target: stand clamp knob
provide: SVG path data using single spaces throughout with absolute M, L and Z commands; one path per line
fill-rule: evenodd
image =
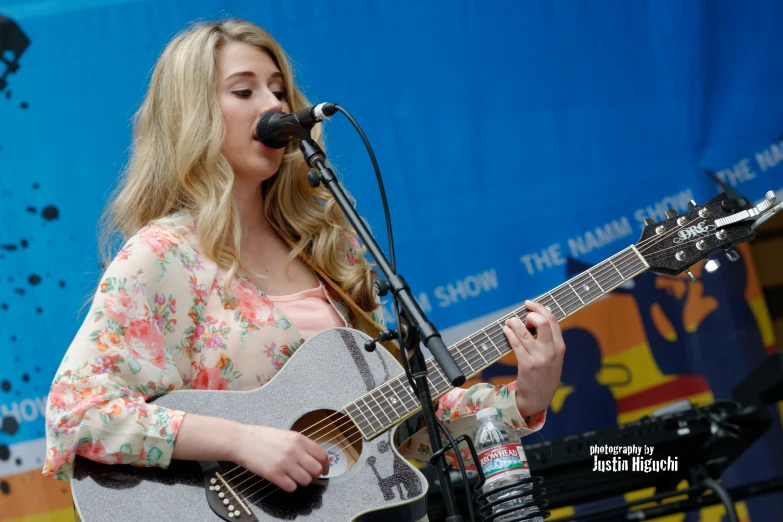
M 376 348 L 376 343 L 389 341 L 395 339 L 398 335 L 397 330 L 392 330 L 386 329 L 379 333 L 378 337 L 370 341 L 366 341 L 364 347 L 367 352 L 373 352 Z

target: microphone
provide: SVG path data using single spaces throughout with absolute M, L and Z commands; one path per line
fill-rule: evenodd
M 268 147 L 277 149 L 285 147 L 292 137 L 307 137 L 310 128 L 315 124 L 331 116 L 337 112 L 337 103 L 322 103 L 290 114 L 274 110 L 264 113 L 257 124 L 256 131 L 256 136 L 259 141 Z

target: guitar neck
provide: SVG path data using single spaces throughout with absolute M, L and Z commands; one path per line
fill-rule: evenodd
M 649 265 L 633 245 L 619 253 L 583 272 L 554 289 L 533 300 L 548 307 L 556 318 L 561 321 L 604 296 L 614 289 L 649 269 Z M 345 407 L 344 411 L 353 419 L 368 441 L 393 426 L 417 413 L 422 407 L 410 387 L 404 374 L 386 382 Z M 507 354 L 512 349 L 502 329 L 507 319 L 515 316 L 524 322 L 529 311 L 523 306 L 449 347 L 449 351 L 464 374 L 469 377 L 477 374 Z M 432 395 L 436 398 L 446 394 L 452 387 L 433 357 L 427 359 L 428 381 Z

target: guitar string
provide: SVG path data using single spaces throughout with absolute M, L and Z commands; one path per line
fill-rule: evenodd
M 341 435 L 344 439 L 324 449 L 328 450 L 337 447 L 344 450 L 349 446 L 360 440 L 363 436 L 360 427 L 356 424 L 350 421 L 350 417 L 342 417 L 338 421 L 348 421 L 338 425 L 331 431 L 323 435 L 328 435 L 336 431 L 341 431 L 328 439 L 322 439 L 318 442 L 326 443 L 331 442 L 335 439 L 333 438 Z M 268 483 L 262 488 L 246 497 L 248 499 L 266 490 L 271 486 L 275 485 L 265 479 L 259 477 L 260 480 L 242 489 L 239 494 L 243 493 L 248 490 L 264 482 Z M 310 433 L 302 432 L 306 435 L 312 436 L 316 433 Z M 441 380 L 445 383 L 445 379 L 442 379 L 442 375 L 438 373 L 436 376 L 441 377 Z M 388 420 L 392 421 L 385 413 L 385 411 L 381 410 Z M 246 482 L 251 479 L 248 478 L 237 486 L 237 487 Z M 354 435 L 358 435 L 358 438 L 351 439 Z M 341 443 L 347 443 L 347 445 L 341 447 Z M 264 500 L 268 495 L 258 500 Z M 376 399 L 376 406 L 380 406 Z M 372 428 L 371 422 L 367 424 Z M 392 411 L 397 414 L 392 406 Z M 271 494 L 277 491 L 276 489 L 269 494 Z M 478 361 L 479 357 L 473 360 Z M 403 406 L 408 407 L 403 402 Z M 380 420 L 376 415 L 376 419 L 380 421 Z M 332 419 L 323 419 L 327 421 Z M 348 428 L 344 429 L 347 424 Z M 366 400 L 364 404 L 368 404 Z M 440 386 L 436 386 L 437 389 Z M 317 431 L 322 431 L 322 429 Z
M 602 295 L 606 293 L 596 278 L 596 276 L 601 277 L 601 272 L 605 273 L 610 272 L 618 267 L 609 260 L 602 263 L 606 266 L 601 270 L 595 270 L 591 269 L 579 275 L 585 274 L 589 272 L 591 276 L 595 279 L 595 283 L 597 284 L 599 289 L 602 290 Z M 575 289 L 572 286 L 570 289 L 572 293 L 577 294 L 577 298 L 566 301 L 561 301 L 564 304 L 561 306 L 555 298 L 551 294 L 556 291 L 556 289 L 548 293 L 555 305 L 559 307 L 564 314 L 564 318 L 571 314 L 569 313 L 565 313 L 565 309 L 563 307 L 568 307 L 577 301 L 581 300 L 578 295 Z M 479 353 L 478 357 L 472 357 L 471 361 L 466 358 L 464 353 L 457 350 L 455 350 L 463 359 L 467 364 L 470 370 L 475 372 L 472 366 L 471 362 L 481 362 L 482 359 L 485 364 L 488 363 L 481 353 Z M 502 326 L 499 332 L 486 332 L 490 329 L 486 327 L 483 331 L 485 335 L 495 347 L 497 350 L 497 347 L 494 342 L 494 338 L 496 333 L 502 333 Z M 657 242 L 663 239 L 667 236 L 672 234 L 677 231 L 678 231 L 678 227 L 676 227 L 667 234 L 662 237 L 658 236 L 647 240 L 646 242 L 648 243 L 652 241 Z M 619 268 L 626 268 L 629 263 L 638 262 L 638 257 L 630 260 L 618 260 Z M 357 408 L 357 412 L 362 413 L 363 419 L 368 425 L 368 427 L 373 428 L 372 423 L 369 418 L 365 415 Z M 383 426 L 383 422 L 375 413 L 365 399 L 365 404 L 370 407 L 371 412 L 378 422 Z M 452 348 L 459 348 L 459 345 L 466 340 L 475 347 L 475 343 L 473 343 L 472 339 L 469 338 L 464 340 L 459 343 L 455 343 L 454 347 L 450 347 L 450 352 Z M 387 415 L 386 416 L 385 410 L 378 410 L 382 412 L 392 426 L 397 420 L 396 418 L 394 421 Z M 304 430 L 310 429 L 315 427 L 319 424 L 323 422 L 327 422 L 332 419 L 326 418 L 313 425 Z M 393 384 L 392 386 L 390 386 L 392 392 L 399 397 L 399 395 L 395 392 L 400 391 L 394 389 Z M 369 396 L 375 402 L 376 406 L 380 406 L 377 399 L 375 397 Z M 324 427 L 311 434 L 311 436 L 328 427 L 328 425 Z M 238 465 L 237 467 L 229 471 L 227 475 L 237 469 L 242 469 Z M 681 228 L 686 226 L 691 222 L 687 222 L 678 226 Z M 526 308 L 522 307 L 519 311 L 526 312 L 530 313 Z M 406 409 L 408 407 L 402 399 L 399 400 Z M 586 302 L 583 301 L 585 305 L 594 300 L 595 299 L 590 299 Z M 638 243 L 637 248 L 640 246 L 645 244 L 644 240 L 643 242 Z M 625 280 L 625 276 L 622 276 L 621 272 L 617 270 L 618 274 Z M 517 314 L 512 313 L 505 317 L 511 317 Z M 233 477 L 233 481 L 241 475 L 242 474 Z M 633 251 L 626 251 L 625 254 L 629 254 Z M 521 319 L 525 319 L 527 314 L 525 314 Z M 649 246 L 645 251 L 645 252 L 649 252 Z M 498 350 L 501 356 L 503 353 Z M 506 318 L 501 318 L 501 322 Z M 392 406 L 392 411 L 396 414 Z M 382 398 L 387 398 L 382 395 Z M 246 469 L 243 473 L 247 471 Z
M 270 494 L 252 502 L 259 502 L 281 489 L 272 482 L 255 475 L 252 476 L 260 478 L 260 480 L 248 486 L 235 494 L 241 495 L 246 491 L 250 489 L 266 482 L 261 488 L 256 491 L 249 494 L 242 498 L 243 501 L 250 502 L 250 499 L 262 492 L 268 490 L 270 486 L 274 489 L 268 493 Z M 346 436 L 345 440 L 348 444 L 345 446 L 340 446 L 340 442 L 329 447 L 326 451 L 338 446 L 342 450 L 346 449 L 363 438 L 361 433 L 357 426 L 356 432 Z M 349 438 L 355 435 L 359 435 L 352 440 Z M 236 487 L 232 485 L 232 489 L 236 489 Z
M 331 442 L 336 437 L 344 436 L 344 440 L 339 440 L 331 446 L 324 448 L 326 452 L 338 446 L 342 451 L 346 449 L 350 446 L 363 439 L 363 436 L 359 427 L 355 424 L 351 422 L 346 422 L 343 426 L 348 425 L 347 429 L 338 433 L 326 440 L 318 441 L 324 443 Z M 262 489 L 249 496 L 254 495 L 265 489 L 274 483 L 255 474 L 251 474 L 251 476 L 240 483 L 236 485 L 232 484 L 232 489 L 236 490 L 243 484 L 254 477 L 261 479 L 240 490 L 235 494 L 240 495 L 246 491 L 264 482 L 269 482 Z M 349 443 L 343 447 L 339 445 L 343 442 Z M 350 438 L 358 434 L 357 438 L 352 439 Z M 340 430 L 340 428 L 331 431 Z M 230 480 L 237 480 L 235 478 Z
M 675 248 L 680 248 L 682 245 L 691 243 L 696 242 L 697 242 L 702 238 L 698 238 L 693 240 L 686 243 L 687 242 L 680 243 L 680 244 L 673 247 L 670 247 L 659 250 L 655 252 L 652 253 L 654 254 L 658 254 L 662 252 L 667 252 L 665 251 L 671 250 Z
M 479 362 L 483 358 L 484 364 L 488 363 L 486 360 L 480 353 L 478 357 L 473 357 L 470 361 L 465 357 L 463 353 L 460 353 L 467 364 L 471 371 L 476 371 L 473 370 L 471 362 Z M 384 428 L 384 423 L 375 413 L 373 409 L 371 404 L 365 399 L 365 405 L 369 407 L 370 411 L 376 419 L 380 425 L 382 430 Z M 387 420 L 389 426 L 396 424 L 399 418 L 392 420 L 386 413 L 385 409 L 379 408 L 379 412 L 383 413 Z M 357 408 L 358 413 L 362 413 L 363 419 L 370 428 L 374 428 L 370 419 L 363 413 Z M 502 328 L 500 332 L 490 332 L 490 335 L 485 336 L 494 344 L 494 340 L 495 334 L 502 333 Z M 375 407 L 380 407 L 381 405 L 378 401 L 378 399 L 372 396 L 368 396 L 375 403 Z M 311 437 L 324 429 L 326 428 L 324 427 L 312 433 L 308 433 L 304 432 L 303 433 Z M 405 404 L 404 400 L 400 399 L 403 407 L 407 410 L 409 406 Z M 341 424 L 340 426 L 323 435 L 327 435 L 333 432 L 337 429 L 343 428 Z M 442 384 L 446 382 L 442 375 L 436 374 L 436 376 L 441 378 Z M 393 392 L 400 398 L 393 386 L 394 382 L 390 387 Z M 397 413 L 393 406 L 389 407 L 397 416 Z M 312 426 L 304 429 L 306 430 L 316 427 L 318 423 Z M 333 419 L 326 418 L 320 422 L 325 422 Z M 239 474 L 231 480 L 235 480 L 243 474 Z M 381 395 L 381 398 L 389 400 L 385 395 Z M 503 353 L 498 349 L 499 355 L 503 356 Z M 247 479 L 241 483 L 243 483 L 250 479 Z M 357 418 L 357 421 L 362 420 Z M 496 344 L 495 346 L 496 350 L 497 348 Z M 437 389 L 440 386 L 436 386 Z M 357 429 L 361 429 L 358 427 L 357 425 Z M 246 469 L 243 473 L 247 471 Z M 450 386 L 445 387 L 449 388 Z M 472 342 L 471 340 L 471 344 L 473 344 Z M 500 337 L 502 336 L 497 336 Z M 504 347 L 507 348 L 509 347 Z M 251 475 L 254 476 L 256 475 Z
M 322 437 L 330 434 L 336 431 L 342 431 L 343 436 L 345 436 L 348 443 L 351 444 L 359 440 L 358 439 L 351 441 L 349 437 L 353 435 L 351 432 L 352 429 L 356 431 L 359 435 L 359 438 L 361 438 L 361 428 L 357 425 L 351 422 L 348 429 L 343 429 L 348 422 L 344 422 L 341 424 L 335 424 L 335 428 L 325 434 L 322 435 Z M 395 424 L 383 409 L 378 410 L 386 417 L 389 422 L 390 426 Z M 371 412 L 382 425 L 383 428 L 383 424 L 379 417 L 375 415 L 374 411 L 372 411 L 372 407 L 366 399 L 364 404 L 371 407 Z M 261 479 L 261 480 L 252 484 L 241 491 L 242 492 L 246 491 L 250 488 L 264 481 L 266 479 Z M 495 334 L 502 332 L 492 332 L 486 337 L 494 343 Z M 439 390 L 440 384 L 446 383 L 445 379 L 443 379 L 442 375 L 438 373 L 434 376 L 440 377 L 442 382 L 434 387 Z M 322 428 L 317 431 L 312 433 L 303 432 L 303 434 L 307 435 L 311 437 L 320 431 L 321 431 L 325 428 Z M 382 406 L 374 396 L 368 396 L 375 402 L 375 406 Z M 372 424 L 367 417 L 363 415 L 369 427 L 373 428 Z M 480 356 L 478 357 L 473 357 L 472 360 L 473 362 L 477 362 L 484 357 Z M 323 439 L 323 438 L 318 442 L 330 442 L 334 439 L 333 438 Z M 461 353 L 465 361 L 468 362 L 468 366 L 472 368 L 469 360 Z M 339 444 L 335 444 L 328 449 L 335 447 L 341 447 L 341 449 L 346 449 Z M 320 422 L 324 422 L 330 420 L 334 423 L 334 419 L 324 419 Z M 393 406 L 390 408 L 394 413 L 395 416 L 397 413 Z M 401 400 L 403 407 L 408 408 L 404 401 Z M 346 420 L 348 418 L 344 417 L 337 421 L 337 422 Z M 242 484 L 250 480 L 249 478 L 244 481 L 240 483 L 237 487 Z M 396 392 L 392 384 L 391 390 Z M 261 490 L 253 494 L 253 495 L 258 494 Z M 382 395 L 382 398 L 386 399 L 386 396 Z M 313 427 L 318 425 L 316 423 Z M 237 478 L 235 476 L 234 480 Z M 486 363 L 486 360 L 483 361 Z
M 325 439 L 323 438 L 332 433 L 339 431 L 343 433 L 348 432 L 348 427 L 344 431 L 345 426 L 355 427 L 361 433 L 360 427 L 355 423 L 351 421 L 351 417 L 345 414 L 341 414 L 338 412 L 334 412 L 340 415 L 335 419 L 331 419 L 334 424 L 332 430 L 324 434 L 320 435 L 321 439 L 316 440 L 311 438 L 318 432 L 312 433 L 308 433 L 306 427 L 303 431 L 299 432 L 317 443 L 327 443 L 333 436 Z M 240 483 L 236 484 L 235 488 L 240 486 L 253 477 L 260 477 L 251 472 L 251 476 Z M 249 470 L 243 468 L 244 472 L 238 475 L 226 480 L 231 480 L 235 481 L 240 476 L 249 471 Z M 318 430 L 321 431 L 333 425 L 328 425 Z M 226 479 L 226 474 L 222 474 L 223 478 Z M 321 422 L 328 419 L 323 419 Z
M 601 267 L 596 270 L 591 269 L 576 276 L 587 274 L 589 272 L 592 277 L 603 277 L 607 272 L 611 272 L 617 268 L 626 268 L 629 264 L 640 261 L 635 257 L 630 260 L 618 260 L 618 263 L 609 263 L 608 260 L 598 265 Z M 555 289 L 540 297 L 544 297 L 548 294 L 551 299 L 558 308 L 564 313 L 564 317 L 571 314 L 565 312 L 565 309 L 580 300 L 578 296 L 576 297 L 565 300 L 561 299 L 559 302 L 552 294 L 559 289 Z M 660 237 L 646 239 L 647 242 L 659 240 L 662 238 Z M 578 293 L 569 284 L 569 289 L 572 294 Z M 624 279 L 628 279 L 618 270 L 615 271 Z M 570 281 L 557 288 L 565 288 L 566 284 L 570 283 Z M 596 281 L 596 283 L 602 291 L 602 289 L 600 282 Z M 504 317 L 511 317 L 516 314 L 511 313 Z M 519 311 L 528 311 L 523 306 Z M 676 228 L 668 233 L 670 234 L 676 232 Z M 638 244 L 637 247 L 646 243 L 643 241 Z M 632 253 L 632 251 L 628 251 L 624 253 L 628 255 Z M 329 420 L 327 418 L 321 421 L 324 422 Z M 466 340 L 473 344 L 470 339 L 465 339 Z M 461 343 L 455 343 L 455 347 Z M 685 226 L 689 223 L 686 223 L 681 226 Z M 546 299 L 538 298 L 542 301 Z M 460 353 L 457 355 L 464 355 Z M 562 308 L 560 305 L 562 302 Z M 600 266 L 602 264 L 605 266 Z
M 579 298 L 578 292 L 569 284 L 569 289 L 574 298 L 565 300 L 561 298 L 559 302 L 552 294 L 556 294 L 558 289 L 553 290 L 534 300 L 542 303 L 550 299 L 560 309 L 564 317 L 557 320 L 561 320 L 575 312 L 576 310 L 569 312 L 564 311 L 571 306 L 571 305 L 580 301 L 584 303 L 585 305 L 593 301 L 598 297 L 602 297 L 605 292 L 591 298 L 589 297 L 587 302 L 585 302 Z M 526 316 L 525 312 L 530 312 L 524 307 L 523 307 L 505 316 L 487 327 L 481 331 L 493 344 L 497 333 L 502 333 L 502 326 L 499 330 L 491 331 L 496 327 L 492 325 L 500 326 L 500 322 L 504 322 L 504 319 L 511 317 L 520 313 L 524 316 L 520 318 L 524 319 Z M 469 362 L 464 353 L 458 350 L 467 346 L 469 344 L 476 346 L 472 339 L 478 334 L 474 334 L 469 337 L 460 341 L 449 348 L 451 353 L 455 348 L 458 355 L 462 357 L 474 371 L 470 362 L 477 362 L 482 359 L 481 355 L 475 357 L 471 354 L 472 358 Z M 631 264 L 640 262 L 637 256 L 629 260 L 622 260 L 617 263 L 609 264 L 605 264 L 600 270 L 596 271 L 594 275 L 600 277 L 608 272 L 611 272 L 617 268 L 623 269 L 627 268 Z M 623 276 L 617 269 L 618 274 L 622 277 L 622 283 L 626 280 L 632 279 L 632 277 Z M 361 398 L 368 397 L 373 398 L 370 391 Z M 631 255 L 633 251 L 626 251 L 625 255 Z M 604 289 L 598 283 L 599 288 L 602 290 Z M 564 289 L 567 284 L 561 285 Z M 586 274 L 584 271 L 581 275 Z M 589 296 L 589 292 L 585 295 Z M 615 287 L 620 285 L 615 285 Z
M 651 242 L 656 243 L 671 236 L 673 233 L 678 232 L 692 223 L 700 219 L 708 219 L 702 217 L 697 215 L 697 216 L 681 225 L 678 223 L 672 229 L 665 233 L 660 234 L 656 234 L 647 239 L 640 242 L 635 246 L 647 248 L 655 245 L 647 244 Z
M 610 259 L 602 263 L 606 266 L 602 269 L 596 270 L 591 269 L 587 271 L 583 272 L 583 274 L 589 273 L 598 287 L 602 292 L 599 297 L 608 292 L 603 291 L 603 288 L 597 280 L 596 276 L 600 277 L 602 271 L 605 275 L 606 272 L 610 272 L 618 267 Z M 583 302 L 585 305 L 593 301 L 595 299 L 590 299 L 586 302 L 581 299 L 577 292 L 570 283 L 570 280 L 568 284 L 572 293 L 576 294 L 577 298 L 566 301 L 560 301 L 564 304 L 561 306 L 551 293 L 557 291 L 555 290 L 549 292 L 549 296 L 555 305 L 559 307 L 564 314 L 564 318 L 571 314 L 565 314 L 565 309 L 562 307 L 567 307 L 574 303 L 578 300 Z M 678 231 L 678 229 L 685 227 L 694 220 L 679 225 L 666 234 L 651 238 L 636 245 L 637 249 L 643 245 L 647 247 L 646 243 L 657 243 L 664 239 L 668 236 Z M 471 362 L 475 362 L 480 363 L 482 359 L 484 363 L 487 364 L 486 358 L 479 352 L 477 357 L 471 355 L 472 359 L 468 360 L 463 352 L 457 351 L 457 355 L 460 355 L 467 364 L 469 369 L 474 372 Z M 502 332 L 502 326 L 499 332 L 488 332 L 489 328 L 485 328 L 483 332 L 487 338 L 495 347 L 497 350 L 497 346 L 494 341 L 495 335 Z M 638 257 L 630 260 L 622 260 L 618 259 L 619 268 L 626 268 L 629 263 L 638 262 Z M 372 405 L 365 399 L 363 397 L 366 406 L 369 406 L 371 412 L 383 429 L 384 423 L 375 413 L 372 408 Z M 399 420 L 397 419 L 393 420 L 387 415 L 385 410 L 381 408 L 379 410 L 386 418 L 390 426 L 395 424 Z M 362 414 L 364 418 L 363 420 L 367 423 L 368 427 L 373 428 L 371 420 L 357 407 L 357 412 Z M 315 428 L 314 427 L 323 422 L 327 422 L 334 419 L 325 418 L 313 425 L 304 430 Z M 370 396 L 376 406 L 381 406 L 377 398 Z M 315 432 L 309 434 L 311 437 L 324 429 L 329 425 L 323 427 Z M 393 383 L 390 387 L 391 391 L 393 392 L 399 397 Z M 404 400 L 400 399 L 403 407 L 408 408 Z M 529 312 L 526 308 L 522 307 L 519 312 Z M 326 435 L 342 427 L 343 426 L 339 426 L 324 435 Z M 472 339 L 467 339 L 469 343 L 475 347 L 475 343 L 473 343 Z M 621 277 L 621 280 L 625 278 L 619 270 L 616 270 Z M 237 467 L 229 471 L 228 474 L 237 469 L 241 469 L 238 465 Z M 452 348 L 458 348 L 460 343 L 456 343 Z M 633 251 L 627 251 L 623 254 L 620 254 L 621 256 L 625 254 L 629 254 Z M 396 417 L 397 413 L 392 406 L 391 408 Z M 515 312 L 506 316 L 509 317 L 516 315 Z M 231 480 L 236 480 L 242 473 L 238 475 Z M 646 254 L 652 245 L 645 250 Z M 380 398 L 387 399 L 383 394 Z M 525 319 L 527 314 L 523 315 L 522 319 Z M 498 350 L 501 356 L 504 354 Z M 249 471 L 244 469 L 243 473 Z M 687 243 L 693 242 L 692 240 Z M 676 246 L 671 248 L 677 248 Z M 696 241 L 698 241 L 697 237 Z
M 458 350 L 455 350 L 462 358 L 466 362 L 468 367 L 471 371 L 475 372 L 472 363 L 475 362 L 481 362 L 482 359 L 485 365 L 487 361 L 479 351 L 477 357 L 470 353 L 471 359 L 466 358 L 464 353 Z M 484 330 L 485 335 L 490 342 L 497 348 L 495 341 L 496 334 L 502 333 L 502 326 L 500 331 L 488 331 L 489 329 Z M 566 302 L 560 301 L 564 303 L 561 307 L 556 299 L 551 295 L 549 296 L 556 305 L 560 307 L 565 316 L 570 315 L 565 313 L 565 309 L 578 299 L 572 299 Z M 370 403 L 364 398 L 365 405 L 369 407 L 372 414 L 381 426 L 382 427 L 386 424 L 375 413 Z M 371 419 L 357 408 L 357 413 L 362 413 L 363 419 L 357 419 L 357 421 L 364 420 L 368 427 L 373 428 Z M 393 420 L 387 415 L 385 410 L 381 408 L 379 410 L 386 418 L 389 425 L 394 425 L 398 419 Z M 375 406 L 381 406 L 378 399 L 369 394 L 369 398 L 375 403 Z M 397 392 L 401 389 L 395 389 L 394 385 L 395 383 L 388 387 L 399 398 L 399 394 Z M 628 264 L 628 260 L 619 261 L 618 259 L 620 268 L 624 268 Z M 327 427 L 326 426 L 308 435 L 312 437 Z M 606 265 L 603 271 L 604 273 L 613 269 L 610 265 Z M 400 399 L 402 405 L 407 411 L 408 406 L 403 399 Z M 596 280 L 595 282 L 602 291 L 602 295 L 605 293 L 599 282 Z M 459 349 L 461 343 L 456 343 L 453 348 Z M 305 429 L 311 429 L 316 427 L 319 423 L 317 423 Z M 475 347 L 475 344 L 472 339 L 468 339 L 469 343 Z M 327 422 L 333 419 L 326 418 L 319 422 Z M 520 311 L 529 313 L 529 311 L 523 307 Z M 396 417 L 397 413 L 392 405 L 391 408 Z M 596 271 L 596 276 L 601 277 L 600 271 Z M 621 275 L 623 280 L 625 277 L 618 270 L 618 275 Z M 382 394 L 381 398 L 388 400 L 386 396 Z M 234 480 L 241 476 L 241 473 L 233 478 Z M 589 299 L 585 304 L 593 301 L 595 299 Z M 229 474 L 235 470 L 241 467 L 237 467 L 230 471 Z M 499 353 L 502 357 L 503 353 L 498 349 Z M 571 288 L 572 292 L 576 293 L 575 289 Z M 515 315 L 517 314 L 510 314 L 509 317 Z M 637 259 L 633 259 L 633 261 L 638 261 L 638 257 Z M 526 313 L 522 318 L 523 320 L 526 316 Z M 630 254 L 631 250 L 625 253 Z M 686 223 L 681 226 L 685 226 L 688 224 Z M 247 471 L 246 469 L 243 473 Z
M 569 312 L 564 311 L 571 305 L 580 301 L 578 297 L 577 298 L 564 301 L 559 301 L 549 294 L 553 292 L 549 292 L 534 300 L 543 304 L 543 302 L 549 299 L 560 308 L 564 316 L 562 319 L 557 319 L 560 321 L 579 310 L 576 310 Z M 499 332 L 496 328 L 507 319 L 515 315 L 519 312 L 530 312 L 525 307 L 521 307 L 513 312 L 495 321 L 478 333 L 483 333 L 491 340 L 495 338 L 495 334 Z M 458 346 L 466 342 L 475 345 L 471 339 L 477 335 L 473 333 L 471 336 L 455 344 L 454 346 Z M 609 292 L 602 292 L 596 296 L 588 299 L 589 300 L 583 303 L 586 305 Z M 620 268 L 625 268 L 637 261 L 636 259 L 620 265 Z M 678 248 L 691 243 L 698 241 L 698 238 L 691 241 L 681 243 Z M 653 253 L 662 252 L 666 250 L 670 250 L 670 248 L 666 248 Z M 604 272 L 611 271 L 611 268 L 607 267 Z M 471 360 L 474 361 L 478 361 L 478 357 Z M 626 278 L 623 275 L 624 279 L 629 280 L 633 278 Z M 526 313 L 523 317 L 519 317 L 522 319 L 526 318 Z M 649 255 L 649 250 L 644 252 Z M 577 293 L 573 288 L 572 293 Z M 565 303 L 560 307 L 560 302 Z M 585 296 L 589 296 L 589 293 L 585 293 Z M 463 351 L 459 354 L 464 356 Z M 669 276 L 674 278 L 677 276 Z M 502 332 L 502 326 L 500 330 Z M 586 272 L 581 273 L 585 274 Z
M 621 276 L 621 284 L 639 274 L 635 274 L 631 277 L 624 276 L 620 270 L 628 268 L 631 265 L 640 261 L 635 255 L 632 259 L 618 259 L 617 263 L 613 262 L 611 258 L 590 269 L 579 274 L 559 287 L 533 300 L 544 305 L 545 301 L 550 300 L 558 307 L 563 314 L 563 318 L 559 318 L 558 321 L 562 320 L 579 310 L 574 310 L 566 313 L 566 309 L 571 307 L 571 305 L 582 302 L 585 306 L 620 285 L 610 279 L 604 280 L 604 284 L 608 283 L 615 286 L 606 292 L 598 280 L 608 273 L 614 271 Z M 473 338 L 482 333 L 493 342 L 494 336 L 499 331 L 489 331 L 495 328 L 495 325 L 499 326 L 502 333 L 502 328 L 501 324 L 510 317 L 523 315 L 519 318 L 524 320 L 526 316 L 525 312 L 530 312 L 524 306 L 498 319 L 480 331 L 452 345 L 458 348 L 464 348 L 469 344 L 476 348 Z M 585 291 L 585 297 L 589 298 L 585 302 L 571 283 L 574 279 L 585 275 L 590 275 L 601 292 L 598 296 L 591 297 L 589 292 Z M 555 295 L 559 289 L 567 287 L 573 297 L 564 300 L 561 295 L 559 302 Z M 457 351 L 469 365 L 473 372 L 472 366 L 465 357 L 463 351 Z M 633 250 L 628 250 L 624 253 L 618 254 L 620 256 L 626 256 L 632 254 Z M 650 245 L 642 252 L 649 255 L 650 248 L 654 245 Z M 683 243 L 677 247 L 700 240 L 698 239 Z M 668 235 L 678 231 L 675 227 Z M 687 226 L 690 222 L 685 222 L 681 227 Z M 478 361 L 480 357 L 472 359 L 472 362 Z M 612 278 L 616 277 L 613 273 Z
M 626 281 L 631 279 L 636 276 L 628 277 L 622 275 L 620 269 L 624 269 L 640 260 L 635 256 L 631 259 L 619 259 L 615 262 L 613 258 L 619 256 L 627 256 L 633 253 L 633 250 L 626 250 L 598 264 L 597 266 L 578 274 L 571 279 L 554 289 L 533 300 L 539 302 L 546 300 L 548 296 L 564 315 L 563 319 L 576 311 L 567 313 L 565 309 L 581 300 L 585 306 L 595 299 L 590 299 L 586 302 L 582 301 L 578 293 L 571 283 L 575 279 L 581 276 L 591 275 L 593 279 L 604 276 L 608 272 L 616 270 L 621 277 Z M 691 220 L 676 227 L 667 233 L 641 242 L 636 245 L 637 250 L 641 247 L 645 249 L 643 253 L 649 253 L 650 248 L 672 234 L 689 225 L 694 220 Z M 478 334 L 486 331 L 494 324 L 498 324 L 513 316 L 518 312 L 527 311 L 526 307 L 521 307 L 487 326 Z M 557 300 L 554 295 L 556 291 L 568 287 L 571 293 L 574 297 L 564 300 Z M 455 346 L 467 341 L 473 344 L 470 338 L 477 334 L 473 334 L 467 338 L 455 344 Z M 609 291 L 604 291 L 600 283 L 596 280 L 595 282 L 604 295 Z M 653 242 L 650 245 L 645 244 Z M 585 295 L 589 296 L 589 292 Z

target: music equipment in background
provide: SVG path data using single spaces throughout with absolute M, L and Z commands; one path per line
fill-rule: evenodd
M 371 353 L 361 349 L 370 338 L 355 330 L 340 328 L 319 332 L 301 346 L 270 382 L 258 389 L 245 392 L 195 390 L 176 390 L 154 400 L 155 404 L 191 413 L 299 431 L 339 454 L 345 463 L 326 478 L 289 494 L 245 470 L 216 462 L 173 462 L 168 470 L 120 465 L 103 465 L 78 456 L 71 485 L 76 510 L 84 522 L 103 521 L 110 505 L 114 522 L 139 522 L 163 520 L 239 520 L 243 522 L 299 519 L 320 522 L 339 520 L 414 520 L 424 514 L 425 478 L 396 452 L 394 439 L 398 424 L 421 410 L 399 363 L 382 347 Z M 665 222 L 646 222 L 640 241 L 535 299 L 549 308 L 560 321 L 647 270 L 671 274 L 685 271 L 693 278 L 688 267 L 723 249 L 731 261 L 739 258 L 732 246 L 753 239 L 755 226 L 783 208 L 770 191 L 762 203 L 746 210 L 722 193 L 701 206 L 692 201 L 689 211 L 679 216 L 675 210 L 668 211 Z M 528 311 L 522 307 L 448 348 L 464 374 L 472 377 L 511 351 L 500 325 L 513 313 L 524 322 Z M 431 359 L 427 361 L 429 385 L 435 398 L 444 395 L 452 388 L 439 366 Z M 697 418 L 688 421 L 696 435 L 703 434 L 703 427 Z M 742 422 L 750 413 L 734 412 L 728 422 Z
M 586 513 L 552 520 L 560 522 L 571 520 L 615 520 L 642 519 L 694 509 L 722 501 L 716 494 L 710 500 L 699 496 L 706 488 L 704 482 L 717 480 L 723 471 L 770 428 L 771 419 L 766 406 L 783 399 L 783 352 L 776 352 L 766 358 L 764 362 L 735 387 L 732 393 L 734 401 L 720 401 L 711 405 L 694 409 L 687 400 L 675 403 L 635 422 L 525 446 L 531 471 L 544 477 L 551 509 L 604 499 L 645 488 L 656 487 L 655 499 L 649 497 L 632 503 L 641 504 L 689 493 L 692 498 L 684 503 L 668 503 L 654 508 L 655 512 L 630 514 L 627 510 L 632 504 L 627 503 L 594 511 L 591 519 Z M 631 470 L 606 472 L 594 471 L 594 456 L 589 453 L 592 446 L 631 446 L 654 446 L 654 458 L 677 457 L 678 469 L 657 473 L 647 473 Z M 728 496 L 736 500 L 783 489 L 783 476 L 775 479 L 728 490 Z M 689 490 L 675 490 L 681 480 L 688 480 Z
M 648 417 L 626 424 L 545 442 L 525 446 L 531 471 L 544 476 L 551 509 L 598 500 L 653 486 L 666 487 L 691 478 L 692 471 L 703 465 L 709 476 L 718 478 L 722 471 L 769 428 L 770 422 L 756 406 L 741 406 L 736 403 L 719 403 L 700 408 L 683 410 L 652 417 Z M 589 449 L 595 446 L 627 446 L 632 445 L 654 447 L 654 458 L 677 458 L 677 471 L 646 473 L 634 470 L 605 472 L 594 471 L 594 458 Z

